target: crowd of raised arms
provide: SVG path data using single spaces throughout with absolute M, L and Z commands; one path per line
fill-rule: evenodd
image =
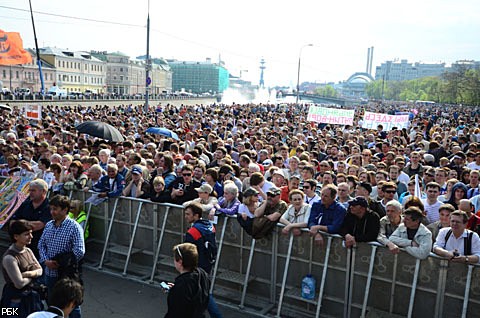
M 378 241 L 397 254 L 400 247 L 416 257 L 425 258 L 431 251 L 456 261 L 479 263 L 480 241 L 477 234 L 473 235 L 471 246 L 463 250 L 463 241 L 457 244 L 450 237 L 468 236 L 469 230 L 480 233 L 480 219 L 476 214 L 480 209 L 480 130 L 479 126 L 480 108 L 454 105 L 421 106 L 405 103 L 371 103 L 355 107 L 354 126 L 330 125 L 307 121 L 308 105 L 239 104 L 227 105 L 220 104 L 186 106 L 154 105 L 145 113 L 141 105 L 44 107 L 41 121 L 28 121 L 19 109 L 1 113 L 2 130 L 0 134 L 0 173 L 4 176 L 29 172 L 46 182 L 50 191 L 61 194 L 71 190 L 99 192 L 99 197 L 109 198 L 120 196 L 132 197 L 187 206 L 191 202 L 201 203 L 206 220 L 220 214 L 236 215 L 243 228 L 256 238 L 268 234 L 259 220 L 266 216 L 270 223 L 284 223 L 283 233 L 300 234 L 300 228 L 308 228 L 318 244 L 323 245 L 323 235 L 317 231 L 343 235 L 347 247 L 363 241 Z M 385 130 L 380 124 L 375 130 L 362 129 L 359 123 L 364 111 L 392 114 L 399 111 L 411 113 L 409 128 Z M 125 142 L 112 142 L 78 133 L 75 126 L 89 119 L 113 124 L 125 137 Z M 178 134 L 179 140 L 145 132 L 148 127 L 164 127 Z

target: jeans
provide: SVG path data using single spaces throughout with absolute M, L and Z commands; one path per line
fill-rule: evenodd
M 210 317 L 215 318 L 222 318 L 222 316 L 215 301 L 213 297 L 213 294 L 210 294 L 207 310 L 208 310 Z
M 49 276 L 45 275 L 45 285 L 47 286 L 48 290 L 48 294 L 51 295 L 51 291 L 52 291 L 55 284 L 58 280 L 58 277 Z M 80 306 L 76 306 L 72 311 L 69 316 L 69 318 L 81 318 L 81 310 Z

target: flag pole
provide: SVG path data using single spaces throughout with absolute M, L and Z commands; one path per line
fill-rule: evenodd
M 43 74 L 41 64 L 40 56 L 37 39 L 35 26 L 34 21 L 33 12 L 31 2 L 31 0 L 29 0 L 30 11 L 31 15 L 32 24 L 34 36 L 35 47 L 37 59 L 37 63 L 39 70 L 40 79 L 41 83 L 41 92 L 42 96 L 44 95 L 45 91 Z
M 151 81 L 150 75 L 151 67 L 151 61 L 149 51 L 150 29 L 150 18 L 149 13 L 150 5 L 150 1 L 148 1 L 148 5 L 147 24 L 147 35 L 146 56 L 146 66 L 145 64 L 146 72 L 146 76 L 145 81 L 146 79 L 146 83 L 145 89 L 146 87 L 145 98 L 145 105 L 144 109 L 145 115 L 147 115 L 149 108 L 149 92 Z

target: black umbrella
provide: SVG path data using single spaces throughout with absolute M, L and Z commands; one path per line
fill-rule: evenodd
M 87 121 L 80 124 L 75 127 L 78 132 L 87 134 L 107 140 L 117 142 L 122 142 L 126 140 L 122 135 L 119 130 L 112 126 L 106 123 L 95 121 Z
M 12 111 L 12 107 L 8 105 L 4 104 L 0 104 L 0 110 Z

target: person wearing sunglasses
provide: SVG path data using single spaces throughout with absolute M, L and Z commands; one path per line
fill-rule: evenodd
M 390 201 L 394 200 L 395 195 L 397 192 L 397 187 L 395 183 L 390 181 L 389 182 L 385 182 L 382 186 L 382 190 L 384 194 L 383 198 L 380 202 L 382 207 L 382 209 L 380 217 L 382 217 L 386 215 L 386 204 Z
M 189 165 L 186 165 L 182 167 L 180 176 L 176 178 L 172 184 L 172 189 L 170 193 L 170 203 L 181 205 L 186 202 L 198 198 L 198 192 L 194 189 L 200 188 L 201 184 L 193 179 L 193 167 Z

